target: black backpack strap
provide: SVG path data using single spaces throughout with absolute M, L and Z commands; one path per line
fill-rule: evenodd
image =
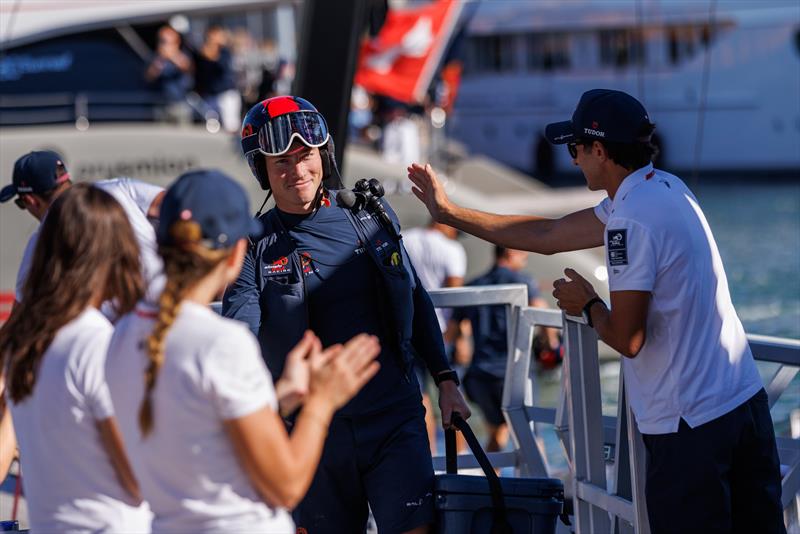
M 471 450 L 486 476 L 490 490 L 493 508 L 493 522 L 491 534 L 511 534 L 512 530 L 508 522 L 506 509 L 500 480 L 476 437 L 467 422 L 457 413 L 452 414 L 452 423 L 464 436 Z M 446 464 L 448 473 L 455 473 L 457 469 L 457 453 L 455 443 L 455 431 L 449 428 L 445 431 L 446 447 Z

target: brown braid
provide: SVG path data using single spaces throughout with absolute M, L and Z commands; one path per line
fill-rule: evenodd
M 179 312 L 181 302 L 186 291 L 208 274 L 231 254 L 231 249 L 213 250 L 184 241 L 180 246 L 159 246 L 159 253 L 164 261 L 164 269 L 167 280 L 159 301 L 159 309 L 155 325 L 146 342 L 146 349 L 149 361 L 145 374 L 145 389 L 144 396 L 139 412 L 139 426 L 144 438 L 152 431 L 154 424 L 154 417 L 152 401 L 152 394 L 157 382 L 158 374 L 164 361 L 165 338 L 169 329 L 174 322 Z M 170 232 L 176 237 L 176 233 L 194 242 L 199 239 L 199 226 L 195 228 L 196 223 L 192 221 L 177 221 L 175 231 Z

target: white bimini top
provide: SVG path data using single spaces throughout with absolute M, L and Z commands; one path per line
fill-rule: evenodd
M 155 310 L 141 304 L 135 312 L 122 317 L 116 326 L 106 364 L 106 375 L 120 428 L 143 495 L 154 513 L 153 531 L 166 533 L 245 532 L 295 533 L 294 524 L 286 509 L 270 507 L 260 498 L 238 461 L 223 421 L 243 417 L 268 406 L 276 409 L 277 403 L 271 377 L 261 357 L 257 341 L 244 324 L 218 316 L 207 307 L 185 300 L 165 339 L 165 357 L 152 395 L 153 431 L 144 440 L 139 428 L 138 415 L 144 392 L 144 373 L 149 362 L 144 345 L 154 326 Z
M 109 457 L 102 445 L 96 423 L 115 415 L 104 376 L 105 353 L 114 327 L 96 308 L 88 308 L 60 329 L 43 355 L 32 394 L 17 405 L 7 396 L 21 453 L 21 461 L 32 532 L 113 532 L 117 533 L 150 532 L 150 514 L 146 505 L 132 506 L 130 497 L 119 483 Z
M 732 411 L 761 389 L 762 384 L 741 323 L 732 304 L 724 268 L 712 232 L 695 196 L 679 178 L 648 165 L 635 171 L 624 179 L 613 200 L 606 198 L 595 209 L 596 216 L 606 225 L 605 240 L 610 292 L 634 290 L 651 292 L 651 300 L 647 315 L 646 342 L 635 359 L 623 358 L 623 372 L 631 403 L 640 431 L 645 434 L 660 434 L 677 432 L 681 417 L 693 428 Z

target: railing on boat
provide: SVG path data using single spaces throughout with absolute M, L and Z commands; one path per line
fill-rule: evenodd
M 573 501 L 575 531 L 580 534 L 595 533 L 649 533 L 644 491 L 645 459 L 644 445 L 626 398 L 623 372 L 619 373 L 616 417 L 604 416 L 602 410 L 597 334 L 580 319 L 564 315 L 560 311 L 528 307 L 527 287 L 523 285 L 498 285 L 430 291 L 435 307 L 450 307 L 501 304 L 506 306 L 509 349 L 503 395 L 503 412 L 513 440 L 513 451 L 489 454 L 494 467 L 514 467 L 518 476 L 547 477 L 556 476 L 548 464 L 540 427 L 542 423 L 553 425 L 565 453 L 569 470 L 565 486 Z M 566 348 L 558 405 L 554 408 L 540 406 L 531 350 L 534 331 L 537 326 L 561 328 Z M 748 338 L 755 360 L 779 365 L 765 385 L 771 408 L 800 370 L 800 341 L 751 334 Z M 786 523 L 800 523 L 800 439 L 777 437 L 782 469 L 782 498 Z M 469 453 L 459 456 L 459 467 L 477 467 L 477 463 Z M 433 464 L 437 470 L 444 470 L 444 457 L 436 457 Z

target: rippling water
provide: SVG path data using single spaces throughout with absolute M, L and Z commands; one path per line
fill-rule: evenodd
M 695 193 L 705 212 L 716 238 L 728 277 L 733 301 L 746 330 L 750 333 L 790 337 L 800 340 L 800 176 L 796 184 L 767 184 L 701 185 L 695 188 Z

